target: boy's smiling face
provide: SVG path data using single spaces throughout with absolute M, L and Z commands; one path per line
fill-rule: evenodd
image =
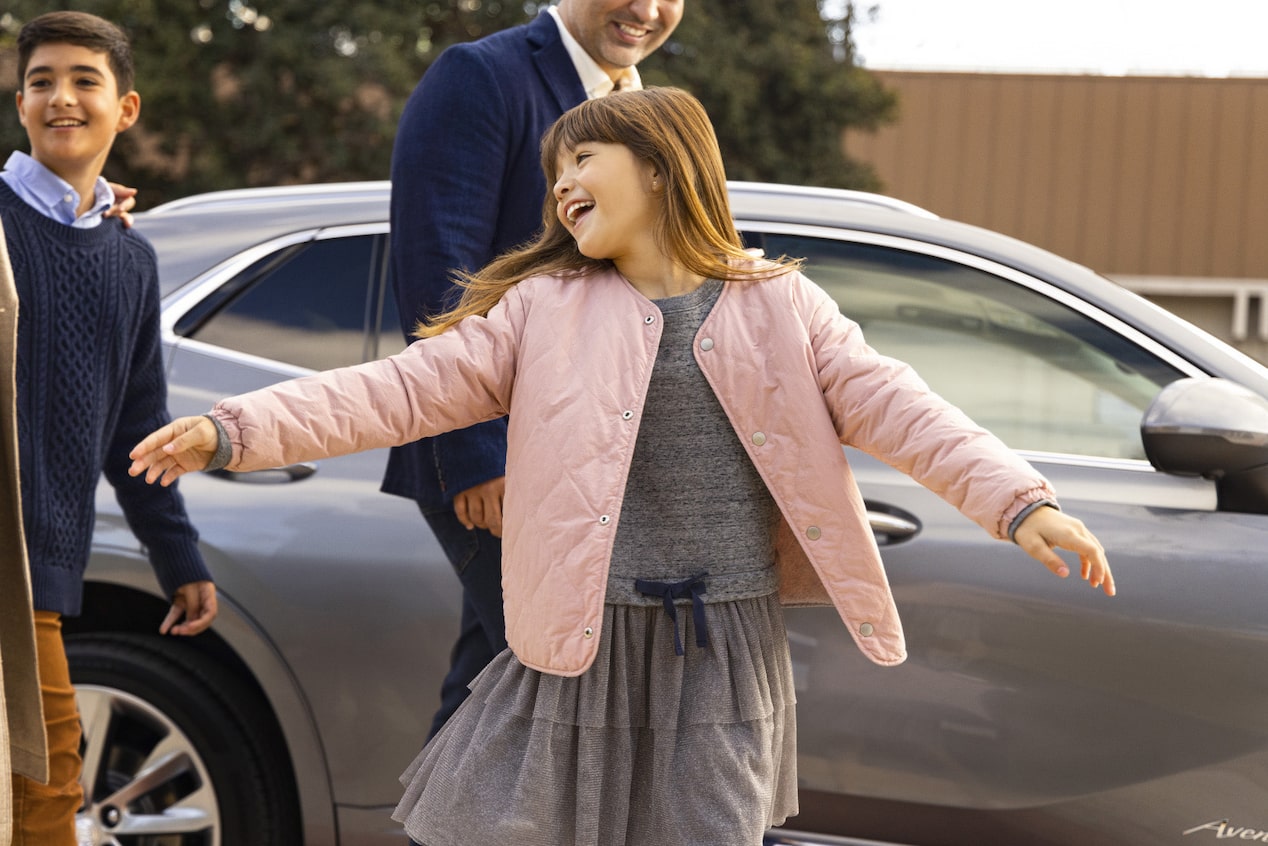
M 116 134 L 130 127 L 139 116 L 140 99 L 135 90 L 120 94 L 106 54 L 73 44 L 52 43 L 39 46 L 32 53 L 17 98 L 19 118 L 28 135 L 33 157 L 83 193 L 82 182 L 95 180 L 100 174 Z

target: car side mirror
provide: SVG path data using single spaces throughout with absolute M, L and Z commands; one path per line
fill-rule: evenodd
M 1141 432 L 1147 459 L 1160 471 L 1182 475 L 1200 476 L 1216 481 L 1221 510 L 1268 514 L 1268 399 L 1228 380 L 1216 378 L 1184 378 L 1166 385 L 1147 408 L 1141 423 Z

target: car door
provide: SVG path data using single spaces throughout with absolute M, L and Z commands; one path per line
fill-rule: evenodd
M 1213 482 L 1160 474 L 1146 462 L 1139 431 L 1142 413 L 1163 384 L 1201 372 L 1182 356 L 1063 290 L 998 262 L 910 239 L 798 226 L 748 224 L 745 237 L 771 254 L 806 257 L 806 274 L 830 291 L 876 349 L 912 363 L 933 387 L 1020 452 L 1054 483 L 1064 509 L 1083 520 L 1105 544 L 1121 591 L 1113 600 L 1073 579 L 1063 583 L 1011 544 L 998 542 L 908 477 L 857 450 L 846 450 L 869 508 L 906 631 L 910 658 L 896 669 L 873 666 L 854 648 L 834 612 L 824 609 L 791 611 L 788 622 L 797 684 L 803 812 L 795 827 L 915 843 L 1017 842 L 1103 844 L 1178 842 L 1184 831 L 1230 815 L 1267 830 L 1268 680 L 1260 670 L 1268 659 L 1266 615 L 1268 516 L 1220 512 Z
M 220 591 L 242 606 L 287 665 L 305 696 L 325 752 L 333 791 L 345 814 L 371 816 L 381 830 L 390 827 L 384 806 L 400 798 L 396 777 L 422 745 L 439 678 L 446 670 L 461 598 L 451 569 L 412 501 L 379 492 L 388 450 L 377 450 L 285 468 L 248 473 L 193 474 L 181 480 L 192 516 L 212 557 Z M 263 244 L 202 279 L 167 310 L 174 340 L 168 372 L 173 415 L 203 413 L 218 399 L 313 371 L 352 364 L 401 350 L 405 345 L 386 273 L 386 223 L 300 233 Z

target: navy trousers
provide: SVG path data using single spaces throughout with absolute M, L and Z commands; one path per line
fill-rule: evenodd
M 422 508 L 422 513 L 450 561 L 463 587 L 463 606 L 460 631 L 451 653 L 450 668 L 442 684 L 440 709 L 435 714 L 428 736 L 429 741 L 469 695 L 468 684 L 507 646 L 501 586 L 501 540 L 484 529 L 467 530 L 457 519 L 451 507 L 439 508 Z

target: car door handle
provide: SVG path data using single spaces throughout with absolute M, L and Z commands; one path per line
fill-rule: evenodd
M 919 523 L 913 519 L 899 514 L 884 512 L 870 508 L 867 512 L 870 526 L 880 545 L 895 543 L 910 538 L 919 532 L 921 527 Z
M 236 472 L 223 469 L 208 472 L 208 475 L 240 483 L 253 484 L 282 484 L 301 481 L 314 475 L 317 471 L 317 464 L 310 462 L 303 462 L 276 468 L 245 472 Z

